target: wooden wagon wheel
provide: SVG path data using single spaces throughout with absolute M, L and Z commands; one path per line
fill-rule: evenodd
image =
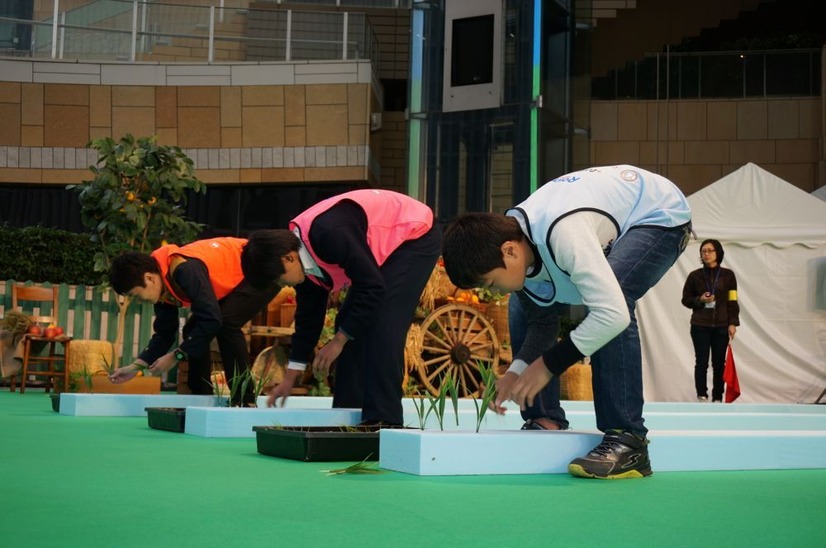
M 437 308 L 421 323 L 422 350 L 421 359 L 417 365 L 418 375 L 423 385 L 434 395 L 438 395 L 441 379 L 445 373 L 450 372 L 452 378 L 457 379 L 460 397 L 480 397 L 480 363 L 492 368 L 498 378 L 499 374 L 498 368 L 500 345 L 493 326 L 483 314 L 470 306 L 451 304 Z

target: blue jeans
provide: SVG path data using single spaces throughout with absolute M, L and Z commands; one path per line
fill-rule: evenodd
M 649 289 L 655 285 L 674 263 L 685 248 L 690 236 L 690 225 L 669 229 L 646 227 L 632 228 L 615 243 L 608 254 L 607 259 L 620 285 L 626 299 L 631 321 L 626 329 L 591 356 L 592 380 L 597 428 L 601 431 L 616 429 L 630 432 L 639 436 L 646 436 L 648 429 L 644 426 L 643 411 L 642 361 L 638 326 L 635 313 L 636 303 Z
M 534 400 L 534 404 L 521 411 L 521 415 L 524 420 L 543 418 L 547 418 L 557 423 L 561 429 L 567 429 L 569 425 L 563 409 L 560 405 L 560 382 L 558 377 L 554 376 L 550 382 L 539 392 Z M 527 320 L 518 297 L 514 294 L 509 298 L 508 313 L 508 319 L 512 350 L 515 357 L 524 342 L 527 330 Z M 561 303 L 555 303 L 552 307 L 556 313 L 557 321 L 555 329 L 548 334 L 550 340 L 556 341 L 559 330 L 559 323 L 558 318 L 569 313 L 569 305 Z

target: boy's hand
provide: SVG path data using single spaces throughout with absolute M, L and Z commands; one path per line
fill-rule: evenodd
M 109 380 L 113 383 L 117 384 L 119 383 L 128 381 L 135 377 L 138 372 L 138 368 L 133 364 L 132 364 L 118 368 L 109 376 Z
M 290 395 L 297 379 L 303 372 L 296 369 L 287 369 L 282 382 L 277 385 L 270 390 L 267 401 L 267 407 L 284 407 L 287 399 Z M 280 405 L 277 401 L 281 399 Z
M 267 407 L 284 407 L 287 399 L 291 393 L 292 389 L 292 384 L 290 383 L 282 382 L 270 390 L 267 401 Z M 278 402 L 279 398 L 281 401 L 279 406 Z
M 332 365 L 341 353 L 347 341 L 346 336 L 339 332 L 315 354 L 312 364 L 313 372 L 316 377 L 326 378 L 330 374 L 330 370 Z
M 532 405 L 535 397 L 541 390 L 545 386 L 551 381 L 552 375 L 545 366 L 541 357 L 530 365 L 518 378 L 511 387 L 510 399 L 516 403 L 523 410 Z
M 506 408 L 501 404 L 510 399 L 513 384 L 519 379 L 518 375 L 512 372 L 507 372 L 496 381 L 496 395 L 495 400 L 490 402 L 489 407 L 491 410 L 500 415 L 504 415 Z

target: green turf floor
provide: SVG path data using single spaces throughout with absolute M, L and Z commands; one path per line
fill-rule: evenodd
M 257 454 L 254 438 L 228 439 L 203 438 L 150 429 L 145 418 L 62 416 L 52 411 L 49 397 L 41 392 L 10 393 L 4 388 L 0 402 L 0 548 L 37 547 L 323 547 L 530 547 L 534 546 L 735 547 L 826 547 L 826 470 L 657 473 L 643 480 L 605 481 L 578 479 L 564 475 L 421 477 L 392 472 L 375 475 L 326 476 L 323 471 L 343 464 L 294 462 Z

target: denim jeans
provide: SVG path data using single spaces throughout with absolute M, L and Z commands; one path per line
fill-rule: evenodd
M 692 325 L 690 331 L 695 353 L 695 388 L 698 396 L 708 396 L 707 381 L 707 374 L 710 354 L 713 373 L 712 400 L 722 400 L 724 389 L 724 374 L 726 354 L 729 341 L 728 326 L 718 327 L 705 327 Z
M 521 411 L 521 415 L 524 420 L 543 418 L 547 418 L 557 423 L 561 429 L 567 429 L 569 425 L 563 409 L 560 405 L 560 382 L 558 377 L 554 376 L 550 382 L 539 392 L 534 400 L 534 404 Z M 524 342 L 527 331 L 527 320 L 520 302 L 514 293 L 509 299 L 508 312 L 508 323 L 513 354 L 515 357 Z M 569 305 L 561 303 L 555 303 L 552 307 L 556 314 L 557 318 L 556 329 L 547 334 L 550 341 L 556 341 L 559 330 L 558 318 L 569 313 Z
M 608 255 L 607 259 L 622 289 L 630 315 L 631 322 L 626 329 L 591 356 L 596 424 L 600 431 L 615 429 L 626 431 L 644 437 L 647 433 L 642 414 L 644 401 L 643 394 L 641 348 L 635 311 L 637 302 L 650 288 L 654 286 L 675 262 L 684 249 L 690 236 L 690 224 L 681 227 L 666 229 L 654 227 L 634 227 L 614 243 Z

